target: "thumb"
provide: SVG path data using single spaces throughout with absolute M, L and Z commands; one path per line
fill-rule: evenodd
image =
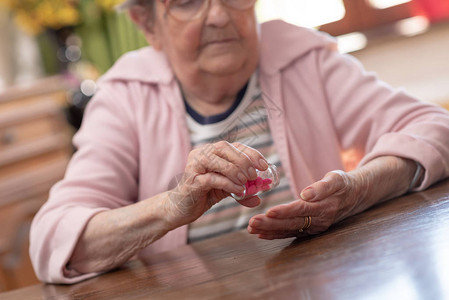
M 305 201 L 312 202 L 319 201 L 328 197 L 338 192 L 342 189 L 346 187 L 346 178 L 347 174 L 341 170 L 336 170 L 329 172 L 320 180 L 305 188 L 300 194 L 301 199 Z
M 251 208 L 256 207 L 261 203 L 261 199 L 257 196 L 252 196 L 238 201 L 236 200 L 239 204 L 243 205 L 243 206 Z

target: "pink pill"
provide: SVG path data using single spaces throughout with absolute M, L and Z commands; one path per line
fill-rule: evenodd
M 272 183 L 272 179 L 266 178 L 268 179 L 263 179 L 263 185 L 270 185 Z
M 280 176 L 278 171 L 275 165 L 269 164 L 268 169 L 264 171 L 256 170 L 257 174 L 257 179 L 248 181 L 245 184 L 246 191 L 242 195 L 238 195 L 232 194 L 230 195 L 238 201 L 247 197 L 253 196 L 262 192 L 268 191 L 275 187 L 279 184 L 279 180 Z
M 257 193 L 258 192 L 258 188 L 257 190 L 256 186 L 252 185 L 248 187 L 246 193 L 248 195 L 253 195 Z
M 262 191 L 266 191 L 271 189 L 271 186 L 269 185 L 264 185 L 260 188 Z

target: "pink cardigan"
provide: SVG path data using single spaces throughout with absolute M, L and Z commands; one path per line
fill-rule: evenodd
M 269 123 L 276 147 L 294 193 L 297 197 L 302 188 L 320 179 L 327 171 L 344 168 L 342 151 L 351 151 L 361 158 L 360 165 L 380 155 L 396 155 L 417 161 L 425 167 L 425 175 L 420 190 L 449 175 L 449 116 L 443 109 L 417 101 L 402 91 L 395 91 L 372 75 L 364 72 L 359 63 L 349 56 L 332 51 L 334 41 L 326 35 L 278 21 L 262 24 L 261 41 L 260 82 L 266 105 L 270 114 Z M 184 106 L 179 89 L 164 54 L 147 47 L 124 55 L 99 82 L 99 90 L 88 106 L 82 128 L 73 139 L 78 150 L 68 167 L 65 178 L 53 187 L 48 201 L 40 210 L 32 223 L 30 253 L 37 276 L 43 281 L 57 283 L 74 283 L 97 274 L 78 274 L 65 268 L 79 237 L 90 218 L 99 212 L 124 206 L 166 191 L 175 175 L 182 173 L 191 147 L 186 122 Z M 146 255 L 175 248 L 186 243 L 187 228 L 184 226 L 173 231 L 141 252 Z

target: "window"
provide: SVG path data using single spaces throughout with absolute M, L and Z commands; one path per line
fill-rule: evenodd
M 410 0 L 369 0 L 369 4 L 373 7 L 379 9 L 384 9 L 402 4 L 412 1 Z
M 275 19 L 282 19 L 287 22 L 297 25 L 307 27 L 317 27 L 321 25 L 326 24 L 340 20 L 345 16 L 345 8 L 342 0 L 259 0 L 256 5 L 256 11 L 259 21 L 262 22 Z

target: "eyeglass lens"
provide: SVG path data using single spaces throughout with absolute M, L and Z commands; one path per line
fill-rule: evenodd
M 210 4 L 211 0 L 166 0 L 166 6 L 169 13 L 170 14 L 177 19 L 186 21 L 198 18 L 204 13 Z M 242 10 L 250 8 L 255 2 L 255 0 L 220 0 L 224 5 L 235 9 Z

